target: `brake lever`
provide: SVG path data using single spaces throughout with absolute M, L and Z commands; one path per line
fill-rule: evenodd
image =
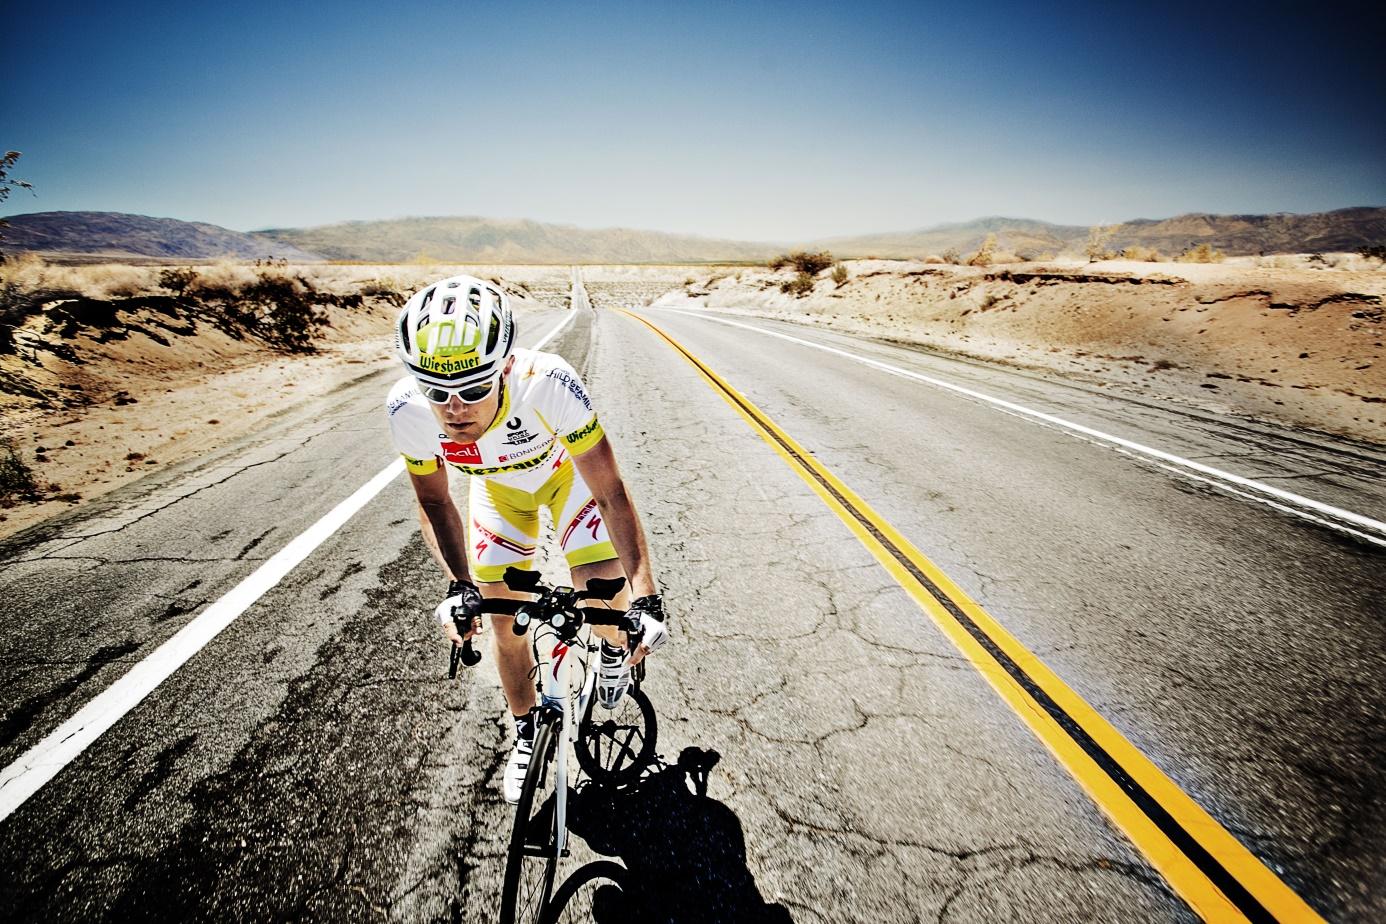
M 449 679 L 455 679 L 459 666 L 473 667 L 481 661 L 481 653 L 475 650 L 472 644 L 472 639 L 469 637 L 464 639 L 460 647 L 456 642 L 452 643 L 450 655 Z M 452 620 L 460 635 L 463 631 L 455 615 Z
M 640 644 L 643 640 L 644 630 L 638 617 L 634 617 L 627 614 L 625 629 L 627 633 L 627 642 L 628 654 L 634 654 Z

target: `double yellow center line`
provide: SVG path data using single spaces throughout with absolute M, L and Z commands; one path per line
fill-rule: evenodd
M 867 504 L 756 407 L 673 338 L 642 316 L 621 312 L 647 326 L 677 350 L 828 505 L 949 638 L 1194 911 L 1207 921 L 1322 921 L 1306 903 L 1101 716 Z

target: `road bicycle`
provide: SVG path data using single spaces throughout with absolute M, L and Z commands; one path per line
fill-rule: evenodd
M 580 769 L 595 785 L 620 786 L 635 780 L 655 760 L 657 726 L 652 705 L 641 688 L 645 663 L 633 667 L 631 683 L 616 710 L 594 713 L 596 671 L 589 669 L 588 660 L 599 651 L 599 643 L 586 628 L 593 625 L 613 625 L 628 632 L 628 651 L 634 651 L 642 636 L 638 619 L 608 605 L 626 584 L 624 578 L 590 580 L 584 590 L 541 584 L 539 572 L 508 568 L 503 579 L 512 591 L 535 595 L 532 601 L 490 599 L 483 601 L 482 613 L 513 615 L 512 628 L 517 635 L 529 634 L 535 655 L 539 704 L 536 712 L 533 750 L 516 809 L 503 880 L 500 919 L 503 924 L 544 921 L 553 891 L 558 861 L 569 854 L 568 805 L 573 770 Z M 471 664 L 464 652 L 455 650 L 452 661 Z M 577 769 L 568 762 L 569 742 L 577 759 Z

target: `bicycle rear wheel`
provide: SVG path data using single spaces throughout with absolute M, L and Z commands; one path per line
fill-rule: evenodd
M 534 749 L 522 788 L 508 850 L 501 899 L 501 924 L 536 924 L 540 921 L 552 893 L 557 862 L 556 805 L 556 785 L 566 785 L 566 781 L 556 781 L 554 759 L 560 733 L 560 723 L 556 719 L 541 722 L 535 730 Z

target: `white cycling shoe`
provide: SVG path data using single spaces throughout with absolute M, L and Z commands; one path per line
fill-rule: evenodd
M 506 803 L 517 804 L 520 800 L 523 784 L 532 755 L 533 739 L 520 738 L 516 742 L 509 757 L 503 780 L 503 792 Z
M 520 799 L 524 781 L 533 751 L 533 736 L 529 737 L 518 737 L 509 757 L 503 779 L 503 794 L 505 801 L 511 804 L 517 804 Z
M 616 707 L 630 685 L 632 671 L 626 661 L 626 651 L 622 648 L 614 648 L 603 640 L 597 679 L 597 693 L 598 701 L 603 708 L 610 710 Z

